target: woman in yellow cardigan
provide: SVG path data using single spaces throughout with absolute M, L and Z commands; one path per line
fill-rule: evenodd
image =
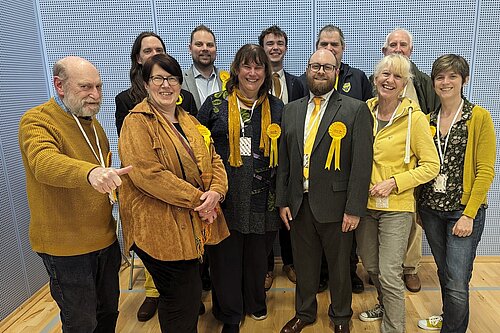
M 414 188 L 435 178 L 439 170 L 439 158 L 433 145 L 431 132 L 426 117 L 420 110 L 417 103 L 405 97 L 401 97 L 408 81 L 411 77 L 409 60 L 400 54 L 385 56 L 377 65 L 374 74 L 374 83 L 378 96 L 366 102 L 374 117 L 374 134 L 372 173 L 369 194 L 367 215 L 361 218 L 356 234 L 358 242 L 358 250 L 364 266 L 369 274 L 377 289 L 379 303 L 374 308 L 358 314 L 361 321 L 382 320 L 381 331 L 387 333 L 405 333 L 405 302 L 402 264 L 405 256 L 412 221 L 415 211 Z
M 450 54 L 439 57 L 433 64 L 431 75 L 436 93 L 440 99 L 441 107 L 430 114 L 430 124 L 435 130 L 434 142 L 441 159 L 441 169 L 437 178 L 423 186 L 419 200 L 419 212 L 426 235 L 437 265 L 442 294 L 443 314 L 419 321 L 418 327 L 429 330 L 439 330 L 443 333 L 464 333 L 467 329 L 469 318 L 469 286 L 477 247 L 484 228 L 487 193 L 494 178 L 494 165 L 496 157 L 496 141 L 493 121 L 488 111 L 481 107 L 470 103 L 463 95 L 463 86 L 469 81 L 469 65 L 463 57 Z
M 144 63 L 142 74 L 148 97 L 136 106 L 125 119 L 119 142 L 120 157 L 123 164 L 134 166 L 134 172 L 124 177 L 120 198 L 120 207 L 127 250 L 132 249 L 137 253 L 150 273 L 159 292 L 158 316 L 162 332 L 189 333 L 197 332 L 198 311 L 201 297 L 201 282 L 199 274 L 199 263 L 205 244 L 215 244 L 229 235 L 219 204 L 227 192 L 227 177 L 222 160 L 216 153 L 208 130 L 178 105 L 183 75 L 178 62 L 167 54 L 157 54 Z

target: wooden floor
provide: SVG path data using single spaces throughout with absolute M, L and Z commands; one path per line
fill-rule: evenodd
M 496 257 L 481 257 L 476 260 L 473 279 L 471 284 L 470 305 L 471 312 L 468 333 L 500 333 L 500 259 Z M 28 333 L 40 332 L 44 333 L 61 332 L 61 327 L 57 306 L 48 292 L 48 287 L 44 287 L 33 297 L 0 324 L 0 332 L 21 333 Z M 281 265 L 276 264 L 274 286 L 267 294 L 268 318 L 262 321 L 255 321 L 247 316 L 241 326 L 241 333 L 277 333 L 294 314 L 294 286 L 281 271 Z M 422 292 L 406 294 L 406 310 L 407 332 L 426 332 L 417 328 L 416 324 L 418 320 L 440 312 L 441 308 L 437 277 L 435 271 L 435 266 L 431 258 L 425 257 L 421 268 Z M 137 322 L 136 313 L 144 297 L 143 281 L 143 269 L 136 269 L 134 273 L 135 284 L 133 290 L 128 290 L 129 268 L 124 266 L 121 273 L 120 315 L 118 321 L 117 332 L 129 333 L 136 332 L 160 332 L 157 316 L 145 323 Z M 366 291 L 361 294 L 354 294 L 352 307 L 354 312 L 351 332 L 365 332 L 376 333 L 380 332 L 380 322 L 367 323 L 361 322 L 358 318 L 359 313 L 374 306 L 376 302 L 376 293 L 374 287 L 366 285 Z M 318 295 L 318 317 L 316 322 L 302 331 L 305 333 L 314 333 L 333 332 L 327 314 L 329 302 L 329 292 L 324 292 Z M 211 313 L 211 295 L 204 292 L 203 299 L 207 312 L 199 318 L 198 328 L 200 333 L 219 333 L 222 325 L 215 320 Z M 360 272 L 366 282 L 366 273 Z

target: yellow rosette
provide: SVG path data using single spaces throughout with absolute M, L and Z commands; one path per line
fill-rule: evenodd
M 202 136 L 203 138 L 208 151 L 210 152 L 210 147 L 211 139 L 210 141 L 211 135 L 211 133 L 209 129 L 203 125 L 200 124 L 196 126 L 199 132 Z
M 275 123 L 271 123 L 267 128 L 266 132 L 268 137 L 271 139 L 270 156 L 269 154 L 270 159 L 270 163 L 269 167 L 276 167 L 278 164 L 278 146 L 277 139 L 280 137 L 281 133 L 281 129 L 279 125 Z
M 226 90 L 226 86 L 227 82 L 228 81 L 230 77 L 230 73 L 226 71 L 223 70 L 219 72 L 219 77 L 222 83 L 222 91 Z
M 431 134 L 433 138 L 436 134 L 436 130 L 437 131 L 436 127 L 431 125 L 430 128 Z
M 340 159 L 341 139 L 344 138 L 347 133 L 347 128 L 345 124 L 339 121 L 332 123 L 329 127 L 328 132 L 332 139 L 331 145 L 328 153 L 325 168 L 326 169 L 330 170 L 331 163 L 334 155 L 335 159 L 334 170 L 340 170 Z

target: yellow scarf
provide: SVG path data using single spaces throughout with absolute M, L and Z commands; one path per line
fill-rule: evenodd
M 241 166 L 243 164 L 240 151 L 240 111 L 238 107 L 237 98 L 247 107 L 252 107 L 253 102 L 242 95 L 236 87 L 233 92 L 228 97 L 228 113 L 229 149 L 230 147 L 229 162 L 230 166 L 237 167 Z M 259 148 L 264 151 L 264 156 L 269 156 L 270 146 L 270 139 L 267 134 L 267 128 L 271 123 L 271 114 L 269 100 L 266 93 L 259 97 L 256 103 L 256 107 L 262 104 L 261 115 L 261 131 Z

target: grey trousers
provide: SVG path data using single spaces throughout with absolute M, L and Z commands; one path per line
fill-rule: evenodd
M 413 212 L 391 212 L 368 210 L 367 215 L 361 220 L 356 232 L 356 237 L 358 241 L 358 250 L 364 266 L 377 288 L 379 303 L 384 306 L 385 311 L 381 326 L 381 333 L 405 333 L 405 288 L 402 278 L 403 270 L 402 265 L 405 257 L 412 220 Z

